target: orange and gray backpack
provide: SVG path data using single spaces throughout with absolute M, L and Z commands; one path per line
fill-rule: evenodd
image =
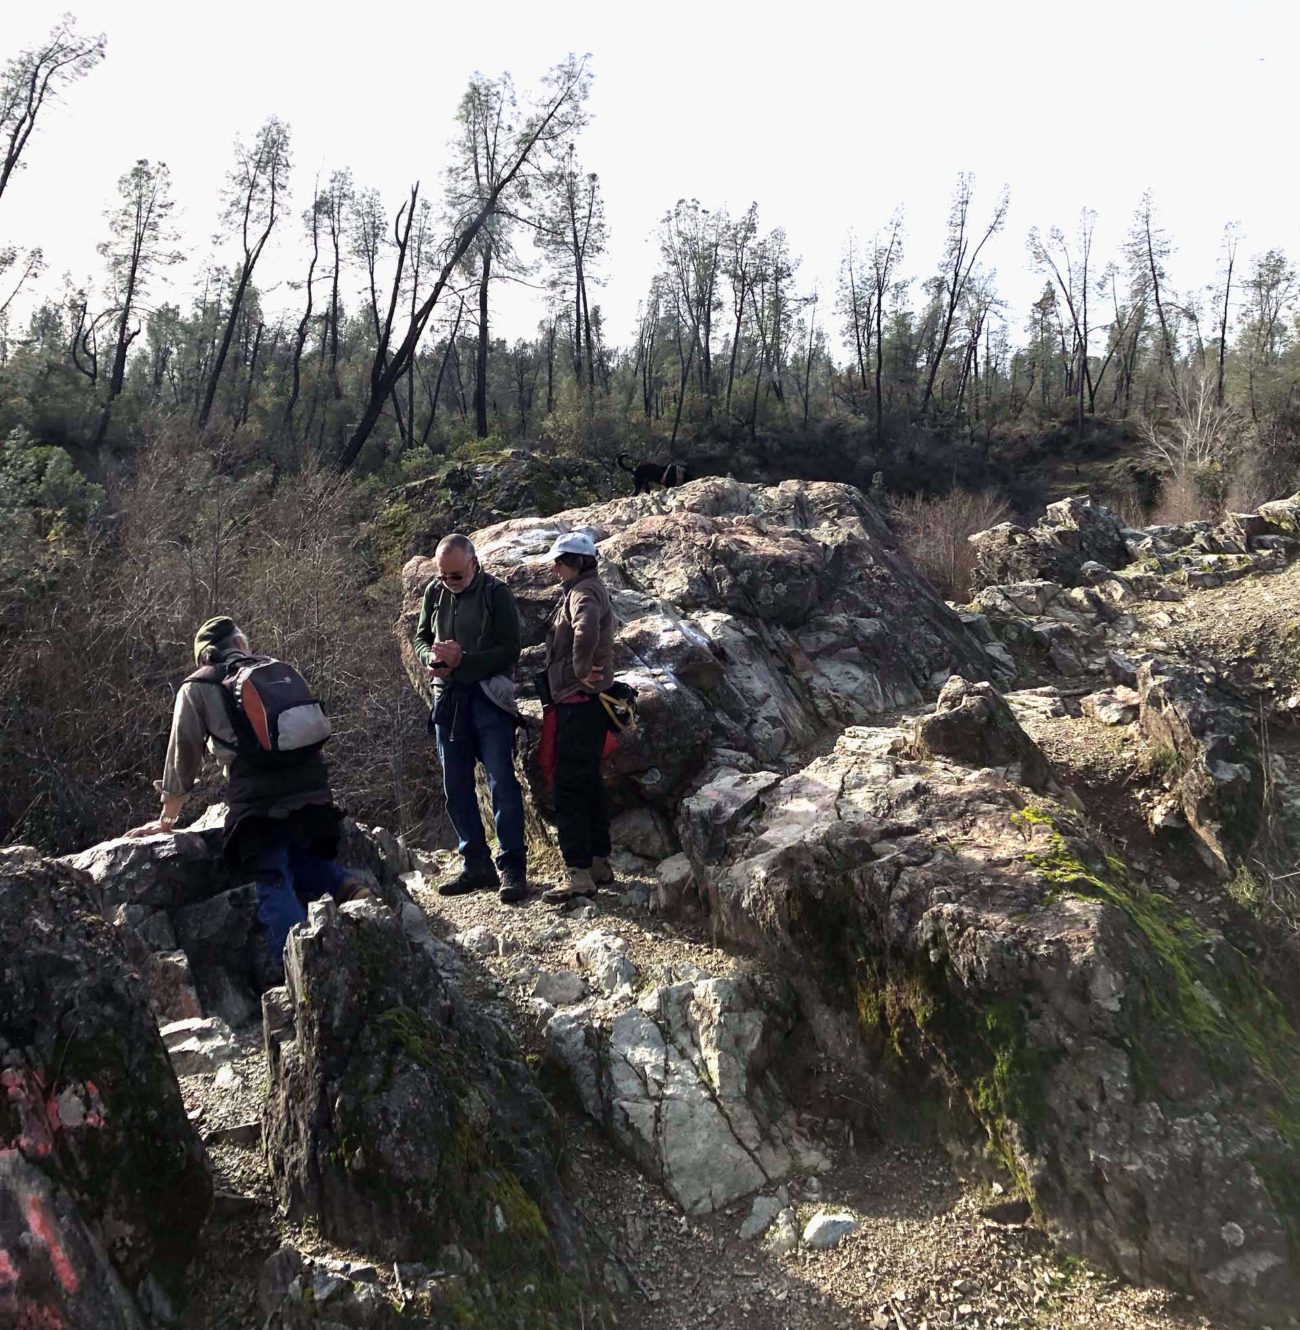
M 330 738 L 331 726 L 322 706 L 302 676 L 291 665 L 267 656 L 248 656 L 204 667 L 191 674 L 186 681 L 212 684 L 220 686 L 241 756 L 252 757 L 267 765 L 289 765 L 318 750 Z

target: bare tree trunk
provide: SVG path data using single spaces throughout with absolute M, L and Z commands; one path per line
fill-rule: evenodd
M 548 327 L 546 339 L 547 395 L 547 414 L 550 414 L 554 406 L 554 355 L 556 335 L 556 321 L 552 317 Z
M 1169 375 L 1171 389 L 1177 394 L 1177 382 L 1173 348 L 1161 296 L 1158 271 L 1154 254 L 1150 214 L 1149 210 L 1145 215 L 1145 234 L 1149 273 L 1151 279 L 1153 296 L 1161 332 L 1163 356 Z
M 241 265 L 240 275 L 214 363 L 209 373 L 207 387 L 196 425 L 200 431 L 206 427 L 214 402 L 218 384 L 233 338 L 238 316 L 251 276 L 252 266 L 247 262 Z M 260 244 L 253 260 L 261 253 Z
M 864 394 L 868 391 L 866 360 L 869 350 L 869 345 L 864 347 L 864 343 L 853 263 L 852 237 L 850 237 L 848 265 L 850 304 L 856 361 L 858 367 L 860 384 Z M 869 330 L 870 309 L 867 314 Z
M 483 245 L 481 258 L 482 264 L 479 286 L 479 310 L 477 351 L 475 373 L 474 405 L 477 438 L 486 438 L 488 433 L 487 402 L 487 382 L 489 335 L 489 321 L 488 296 L 491 271 L 491 243 Z
M 678 435 L 684 402 L 685 392 L 689 377 L 691 362 L 694 355 L 696 340 L 693 336 L 684 367 L 683 368 L 670 444 L 670 456 L 675 446 Z
M 259 320 L 249 360 L 247 379 L 239 413 L 237 419 L 237 426 L 241 426 L 246 422 L 248 414 L 254 382 L 259 351 L 264 330 L 264 324 Z
M 300 395 L 301 379 L 301 360 L 309 330 L 313 307 L 313 284 L 314 272 L 319 256 L 319 213 L 317 205 L 318 190 L 314 190 L 311 218 L 312 254 L 306 281 L 307 300 L 305 310 L 296 333 L 291 365 L 291 392 L 284 411 L 284 420 L 292 435 L 293 414 Z
M 584 280 L 581 287 L 584 338 L 588 380 L 588 387 L 594 390 L 595 384 L 595 358 L 587 291 Z
M 741 297 L 742 305 L 737 314 L 735 328 L 733 334 L 725 399 L 725 408 L 729 416 L 731 410 L 733 387 L 740 339 L 743 325 L 743 292 Z
M 1226 342 L 1231 287 L 1236 247 L 1235 236 L 1229 236 L 1228 260 L 1220 325 L 1220 342 L 1218 358 L 1216 389 L 1216 404 L 1222 408 L 1224 402 Z
M 431 402 L 430 428 L 435 416 L 449 357 L 454 353 L 455 345 L 465 306 L 462 298 L 459 304 L 456 318 L 442 357 L 436 383 Z
M 810 411 L 810 385 L 814 343 L 816 298 L 814 295 L 812 312 L 809 319 L 809 333 L 805 359 L 805 368 L 803 390 L 803 410 L 802 425 L 805 432 L 807 431 Z
M 882 392 L 883 370 L 883 350 L 882 309 L 883 303 L 878 294 L 876 302 L 876 325 L 874 381 L 875 415 L 875 437 L 878 444 L 883 434 L 883 396 Z

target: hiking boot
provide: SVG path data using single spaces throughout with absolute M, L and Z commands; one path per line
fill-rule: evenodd
M 562 904 L 583 898 L 590 898 L 596 894 L 597 888 L 589 869 L 565 866 L 565 879 L 562 884 L 543 893 L 542 899 L 547 903 Z
M 367 877 L 357 874 L 351 874 L 340 882 L 333 893 L 337 903 L 342 904 L 346 902 L 372 900 L 376 899 L 376 894 L 373 889 L 377 884 Z
M 612 885 L 615 880 L 615 875 L 608 859 L 608 857 L 593 857 L 590 873 L 593 881 L 598 887 Z
M 527 898 L 529 891 L 525 865 L 517 862 L 508 862 L 500 866 L 501 885 L 498 894 L 501 901 L 508 904 L 517 903 Z
M 456 896 L 486 889 L 495 889 L 500 884 L 497 873 L 490 863 L 479 864 L 466 863 L 456 877 L 440 885 L 437 889 L 439 896 Z

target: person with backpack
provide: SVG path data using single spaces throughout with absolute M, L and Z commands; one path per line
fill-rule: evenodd
M 555 824 L 565 868 L 565 882 L 542 894 L 545 902 L 561 903 L 595 894 L 599 886 L 611 883 L 609 813 L 601 767 L 609 731 L 609 716 L 599 697 L 613 684 L 614 616 L 610 597 L 597 572 L 597 550 L 589 534 L 574 531 L 557 537 L 548 553 L 564 591 L 548 626 L 544 690 L 554 714 L 555 742 L 553 786 Z
M 188 794 L 199 779 L 206 751 L 218 757 L 227 780 L 224 857 L 256 879 L 258 915 L 274 958 L 280 959 L 291 927 L 307 919 L 304 901 L 329 893 L 345 900 L 361 886 L 361 880 L 335 862 L 342 813 L 334 804 L 322 748 L 330 733 L 329 721 L 300 674 L 286 663 L 252 653 L 247 636 L 230 616 L 220 615 L 200 626 L 193 643 L 196 667 L 177 692 L 161 788 L 163 805 L 158 820 L 127 833 L 142 836 L 173 831 Z
M 459 875 L 437 887 L 444 897 L 498 887 L 501 901 L 515 904 L 528 896 L 523 794 L 513 764 L 518 723 L 513 672 L 521 650 L 520 615 L 510 588 L 481 568 L 470 538 L 457 532 L 442 539 L 434 553 L 439 575 L 426 586 L 414 639 L 416 655 L 429 671 L 434 695 L 428 726 L 435 738 L 444 778 L 446 807 L 457 836 L 462 865 Z M 494 866 L 480 816 L 475 785 L 476 766 L 480 761 L 487 772 L 499 852 Z

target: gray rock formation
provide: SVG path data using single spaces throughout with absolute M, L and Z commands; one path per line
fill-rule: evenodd
M 1085 498 L 1071 498 L 1049 505 L 1044 517 L 1029 530 L 1008 522 L 970 537 L 977 556 L 973 585 L 980 586 L 1044 579 L 1070 587 L 1084 582 L 1083 566 L 1093 561 L 1110 570 L 1128 562 L 1123 525 L 1110 510 Z
M 791 481 L 765 488 L 710 477 L 676 489 L 564 512 L 550 519 L 514 519 L 473 533 L 487 569 L 508 582 L 520 603 L 526 645 L 535 648 L 559 592 L 543 554 L 559 531 L 581 528 L 594 534 L 621 622 L 616 645 L 616 669 L 638 690 L 641 725 L 622 741 L 609 769 L 616 800 L 671 814 L 709 762 L 712 749 L 726 748 L 762 764 L 886 708 L 914 703 L 952 672 L 984 679 L 993 665 L 983 646 L 899 552 L 881 514 L 856 489 L 840 484 Z M 403 611 L 398 630 L 411 680 L 423 691 L 428 687 L 408 645 L 422 593 L 434 570 L 426 557 L 403 568 Z M 539 665 L 526 650 L 520 681 Z
M 1026 734 L 997 690 L 987 682 L 971 683 L 959 676 L 951 677 L 941 691 L 934 711 L 914 721 L 906 744 L 914 756 L 946 757 L 969 766 L 997 769 L 1011 781 L 1037 791 L 1047 790 L 1053 783 L 1050 765 L 1041 750 Z
M 1127 643 L 1137 626 L 1133 613 L 1151 601 L 1181 601 L 1189 589 L 1211 588 L 1254 574 L 1280 570 L 1300 551 L 1293 525 L 1300 505 L 1299 495 L 1262 506 L 1256 514 L 1231 514 L 1219 525 L 1204 521 L 1128 530 L 1108 510 L 1087 500 L 1072 499 L 1049 507 L 1044 518 L 1029 531 L 1008 523 L 970 537 L 977 551 L 974 606 L 1000 641 L 985 647 L 992 655 L 1008 654 L 1015 666 L 1046 664 L 1063 674 L 1100 673 L 1109 645 Z
M 604 1020 L 588 1010 L 554 1015 L 545 1032 L 551 1055 L 569 1070 L 585 1110 L 608 1129 L 616 1142 L 690 1214 L 708 1213 L 790 1175 L 814 1172 L 826 1163 L 799 1131 L 767 1067 L 796 1018 L 790 993 L 757 979 L 703 979 L 653 989 L 634 1006 Z
M 1176 799 L 1207 860 L 1224 876 L 1228 876 L 1255 839 L 1265 813 L 1264 775 L 1256 735 L 1249 715 L 1226 694 L 1208 685 L 1192 669 L 1155 657 L 1145 657 L 1137 665 L 1136 686 L 1139 702 L 1139 728 L 1148 742 L 1151 759 Z
M 977 1120 L 1009 1173 L 1063 1243 L 1140 1281 L 1155 1280 L 1198 1291 L 1214 1304 L 1266 1320 L 1297 1304 L 1300 1276 L 1287 1231 L 1295 1222 L 1296 1127 L 1300 1124 L 1300 1040 L 1246 960 L 1197 927 L 1077 832 L 1066 809 L 1009 783 L 1004 772 L 903 755 L 907 737 L 892 729 L 849 728 L 833 750 L 766 793 L 761 814 L 741 832 L 722 866 L 696 865 L 722 934 L 785 955 L 815 980 L 826 1001 L 856 1018 L 862 1063 L 904 1078 L 903 1103 L 919 1093 L 944 1096 L 956 1119 Z M 1230 1222 L 1245 1235 L 1239 1247 L 1220 1237 Z
M 18 846 L 0 851 L 0 1214 L 0 1269 L 13 1276 L 0 1284 L 0 1321 L 21 1326 L 137 1326 L 158 1290 L 179 1298 L 210 1201 L 211 1181 L 138 977 L 132 969 L 117 931 L 102 918 L 106 902 L 86 874 Z
M 325 1234 L 383 1260 L 432 1260 L 447 1242 L 467 1249 L 489 1277 L 556 1291 L 563 1280 L 559 1263 L 573 1260 L 573 1225 L 554 1166 L 559 1144 L 553 1111 L 538 1091 L 507 1033 L 465 1001 L 447 965 L 454 953 L 379 902 L 354 902 L 339 908 L 328 898 L 311 906 L 308 926 L 293 931 L 286 954 L 286 990 L 270 990 L 264 1004 L 270 1086 L 262 1133 L 273 1178 L 288 1215 L 315 1220 Z
M 256 891 L 250 882 L 236 882 L 221 854 L 224 808 L 216 804 L 193 826 L 175 833 L 107 841 L 60 861 L 90 875 L 130 947 L 131 957 L 147 983 L 153 1008 L 163 1022 L 211 1014 L 237 1030 L 260 1018 L 262 992 L 282 981 L 280 966 L 270 954 L 256 916 Z M 409 853 L 393 834 L 344 821 L 339 861 L 372 878 L 375 892 L 392 897 L 400 876 L 414 867 Z

